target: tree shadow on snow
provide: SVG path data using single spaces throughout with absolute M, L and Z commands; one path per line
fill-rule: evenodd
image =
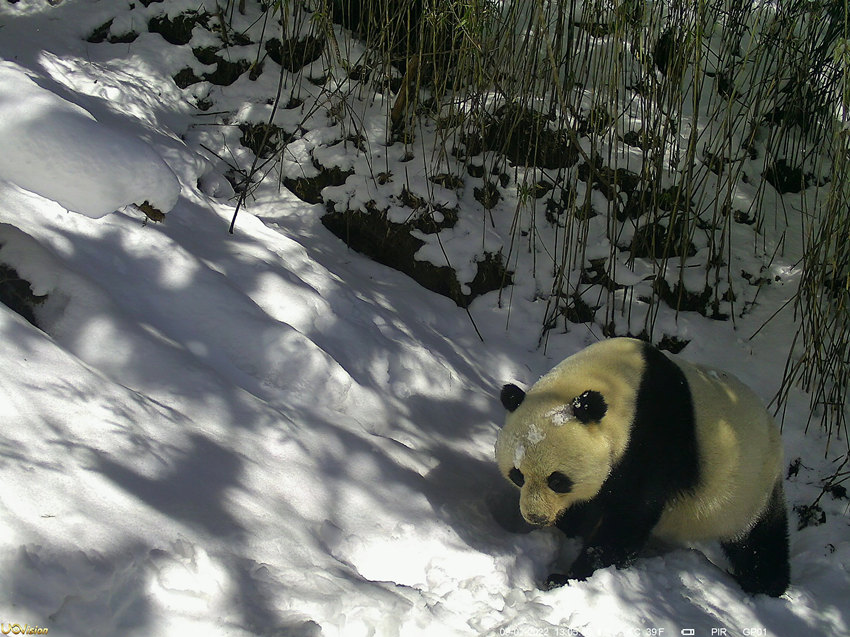
M 232 587 L 227 604 L 235 606 L 244 622 L 243 628 L 255 630 L 260 634 L 313 635 L 318 627 L 314 622 L 302 620 L 287 622 L 274 606 L 275 591 L 256 573 L 262 565 L 242 555 L 240 550 L 248 530 L 226 508 L 226 490 L 239 485 L 243 459 L 232 451 L 199 434 L 189 434 L 190 448 L 173 459 L 173 470 L 162 477 L 150 478 L 97 452 L 95 470 L 127 492 L 168 517 L 232 545 L 234 553 L 212 554 L 213 559 L 226 569 Z M 194 561 L 193 553 L 200 548 L 185 539 L 183 545 L 166 550 L 151 548 L 150 553 L 156 559 L 168 561 L 180 560 L 187 552 Z
M 127 543 L 117 541 L 108 549 L 62 550 L 36 544 L 22 546 L 3 559 L 5 590 L 4 597 L 9 613 L 3 617 L 4 627 L 14 623 L 47 629 L 53 634 L 107 637 L 130 634 L 158 634 L 173 623 L 183 626 L 194 620 L 195 609 L 209 605 L 207 597 L 216 588 L 210 580 L 215 574 L 205 573 L 203 560 L 198 560 L 198 552 L 204 549 L 184 541 L 178 541 L 166 550 L 137 542 Z M 246 559 L 223 560 L 236 589 L 229 600 L 236 608 L 220 609 L 221 617 L 208 620 L 226 632 L 229 627 L 238 627 L 239 635 L 248 630 L 257 635 L 285 635 L 289 637 L 313 637 L 321 632 L 317 623 L 300 618 L 282 619 L 274 612 L 269 587 L 255 577 L 256 564 Z M 194 575 L 194 580 L 186 580 L 186 573 Z
M 225 509 L 224 502 L 226 489 L 238 484 L 241 462 L 237 454 L 198 434 L 189 434 L 191 447 L 184 457 L 175 459 L 173 472 L 161 478 L 148 478 L 96 451 L 96 470 L 118 486 L 163 514 L 216 537 L 241 537 L 245 531 L 244 526 Z
M 40 545 L 26 545 L 18 548 L 13 556 L 5 560 L 4 579 L 9 613 L 3 618 L 4 622 L 28 623 L 31 627 L 38 626 L 60 634 L 79 635 L 115 635 L 148 630 L 152 621 L 152 607 L 149 592 L 149 580 L 145 572 L 145 556 L 148 550 L 139 544 L 113 547 L 108 550 L 60 550 Z
M 494 462 L 475 458 L 443 447 L 434 454 L 441 459 L 439 464 L 424 477 L 423 491 L 437 515 L 451 527 L 472 549 L 487 553 L 512 551 L 511 535 L 529 533 L 534 528 L 523 520 L 519 511 L 519 492 L 505 481 Z

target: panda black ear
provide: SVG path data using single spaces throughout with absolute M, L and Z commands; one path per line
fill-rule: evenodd
M 607 411 L 607 405 L 601 393 L 596 391 L 588 390 L 583 393 L 579 396 L 573 399 L 571 404 L 575 418 L 584 424 L 601 421 Z
M 526 395 L 524 391 L 514 384 L 506 384 L 502 389 L 500 396 L 501 402 L 505 409 L 510 412 L 515 411 L 522 403 Z

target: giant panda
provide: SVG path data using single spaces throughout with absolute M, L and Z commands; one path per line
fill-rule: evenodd
M 787 518 L 782 479 L 782 451 L 779 431 L 757 396 L 731 374 L 669 357 L 648 343 L 630 338 L 614 338 L 593 344 L 566 359 L 535 383 L 527 393 L 514 384 L 504 385 L 500 399 L 508 414 L 495 444 L 495 458 L 502 474 L 520 489 L 520 512 L 532 525 L 556 526 L 570 536 L 583 538 L 583 548 L 566 574 L 551 574 L 543 585 L 548 589 L 587 578 L 597 569 L 613 565 L 622 568 L 631 565 L 651 535 L 672 542 L 719 540 L 737 581 L 745 591 L 779 597 L 788 588 L 790 578 Z

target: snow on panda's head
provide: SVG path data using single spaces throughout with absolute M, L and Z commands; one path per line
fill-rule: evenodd
M 596 496 L 616 461 L 625 453 L 634 412 L 635 399 L 644 363 L 639 342 L 628 339 L 612 339 L 591 346 L 566 359 L 543 377 L 526 393 L 515 385 L 505 385 L 500 398 L 509 414 L 496 442 L 496 460 L 503 475 L 521 489 L 520 508 L 524 519 L 533 524 L 552 525 L 569 506 Z

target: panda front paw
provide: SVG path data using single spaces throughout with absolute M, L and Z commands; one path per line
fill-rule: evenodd
M 549 591 L 563 586 L 569 583 L 570 578 L 567 575 L 558 573 L 551 573 L 546 579 L 543 584 L 543 590 Z

